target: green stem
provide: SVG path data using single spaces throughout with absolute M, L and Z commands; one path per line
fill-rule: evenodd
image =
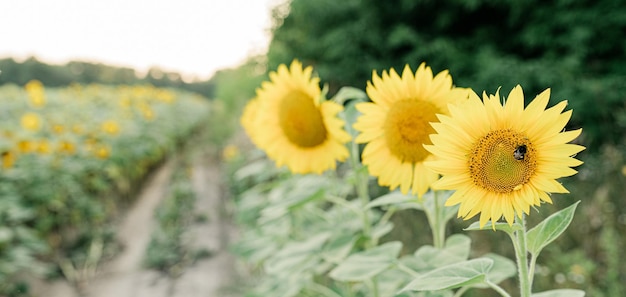
M 516 217 L 516 221 L 518 221 L 522 227 L 522 229 L 517 231 L 510 235 L 512 240 L 516 255 L 516 259 L 518 268 L 518 272 L 520 291 L 520 297 L 531 297 L 531 282 L 529 273 L 528 260 L 528 254 L 526 238 L 526 230 L 525 217 L 522 213 L 522 218 Z
M 528 274 L 529 276 L 529 286 L 532 290 L 532 284 L 533 286 L 535 272 L 536 262 L 536 255 L 531 254 L 529 270 Z
M 350 211 L 355 214 L 360 216 L 361 212 L 361 208 L 354 207 L 349 203 L 346 201 L 344 197 L 342 197 L 331 195 L 326 195 L 326 200 L 330 202 L 338 205 Z
M 457 290 L 453 296 L 454 297 L 459 297 L 463 295 L 470 287 L 469 287 L 465 286 L 467 287 L 462 287 L 458 290 Z
M 368 181 L 369 177 L 364 169 L 362 164 L 360 161 L 358 144 L 352 140 L 351 145 L 350 159 L 352 167 L 355 173 L 356 183 L 356 191 L 360 201 L 361 201 L 361 215 L 363 223 L 363 234 L 366 239 L 366 248 L 370 248 L 376 244 L 372 241 L 371 230 L 371 224 L 369 216 L 369 212 L 366 207 L 370 200 L 368 189 Z
M 439 198 L 438 191 L 433 191 L 434 193 L 434 198 L 435 212 L 437 224 L 437 230 L 436 228 L 438 241 L 436 243 L 435 247 L 440 248 L 440 249 L 444 247 L 445 237 L 445 223 L 443 220 L 442 211 L 442 207 L 439 202 Z
M 362 215 L 363 225 L 363 231 L 364 235 L 373 246 L 375 244 L 372 242 L 371 225 L 369 215 L 369 211 L 366 207 L 370 200 L 367 186 L 368 176 L 363 174 L 362 175 L 363 170 L 358 170 L 361 172 L 357 172 L 357 190 L 359 198 L 361 202 Z
M 501 296 L 506 297 L 512 297 L 504 289 L 496 284 L 489 281 L 486 281 L 487 285 L 500 294 Z
M 373 295 L 371 296 L 375 297 L 379 297 L 379 293 L 378 282 L 376 279 L 376 276 L 375 276 L 370 279 L 371 283 L 371 284 Z
M 397 208 L 393 207 L 389 207 L 383 215 L 379 221 L 380 226 L 381 225 L 389 221 L 390 219 L 397 210 Z
M 444 247 L 445 237 L 445 225 L 442 220 L 441 207 L 439 204 L 438 193 L 437 191 L 433 191 L 433 203 L 434 207 L 431 214 L 431 210 L 426 207 L 425 211 L 430 225 L 433 238 L 433 244 L 435 248 L 441 249 Z
M 396 262 L 396 267 L 400 270 L 406 273 L 412 277 L 415 278 L 419 277 L 420 275 L 412 269 L 399 262 L 397 264 Z

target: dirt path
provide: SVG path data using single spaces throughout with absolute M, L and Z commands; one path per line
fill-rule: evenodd
M 197 195 L 194 213 L 189 215 L 203 214 L 207 219 L 193 224 L 186 233 L 185 242 L 191 249 L 208 251 L 210 256 L 199 260 L 184 269 L 178 277 L 173 278 L 154 270 L 148 270 L 142 267 L 143 258 L 155 224 L 154 217 L 155 210 L 164 198 L 170 177 L 174 169 L 174 162 L 170 161 L 157 170 L 147 182 L 138 199 L 122 221 L 117 232 L 118 239 L 124 248 L 115 258 L 99 267 L 95 278 L 86 281 L 81 292 L 62 281 L 39 284 L 33 290 L 33 296 L 60 297 L 197 297 L 228 296 L 221 288 L 232 282 L 234 271 L 234 259 L 227 250 L 230 235 L 234 229 L 224 214 L 224 205 L 219 165 L 216 159 L 204 154 L 196 158 L 192 168 L 192 182 Z
M 234 229 L 225 215 L 225 209 L 219 181 L 222 180 L 217 161 L 209 156 L 204 156 L 193 166 L 192 183 L 199 194 L 195 206 L 196 213 L 206 214 L 207 218 L 206 222 L 200 222 L 191 226 L 187 233 L 187 238 L 191 243 L 192 249 L 197 250 L 201 249 L 210 251 L 211 257 L 199 261 L 186 269 L 180 277 L 174 282 L 171 296 L 178 297 L 193 297 L 226 296 L 226 292 L 222 290 L 223 286 L 231 283 L 234 273 L 234 258 L 227 250 L 230 238 Z

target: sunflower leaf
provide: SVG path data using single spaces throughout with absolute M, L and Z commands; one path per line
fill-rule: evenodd
M 412 255 L 405 256 L 402 260 L 407 266 L 416 271 L 421 273 L 452 264 L 466 261 L 469 257 L 471 245 L 471 240 L 468 236 L 461 234 L 454 234 L 447 239 L 444 247 L 441 250 L 430 245 L 425 245 L 421 247 Z
M 564 232 L 571 222 L 576 208 L 580 201 L 578 201 L 570 206 L 553 214 L 527 232 L 527 241 L 529 252 L 536 256 L 537 256 L 542 249 L 553 241 Z
M 320 94 L 318 98 L 318 102 L 321 103 L 327 100 L 328 90 L 329 92 L 329 87 L 327 83 L 325 83 L 322 88 Z
M 356 253 L 349 256 L 335 268 L 330 272 L 329 276 L 334 279 L 340 281 L 364 281 L 384 271 L 396 263 L 398 255 L 402 247 L 402 243 L 398 241 L 389 242 L 366 251 Z
M 555 290 L 545 291 L 544 292 L 532 294 L 531 297 L 583 297 L 585 296 L 585 292 L 580 290 L 570 289 L 559 289 Z
M 522 228 L 517 222 L 510 226 L 508 223 L 497 222 L 499 223 L 495 223 L 495 224 L 495 230 L 499 230 L 504 232 L 508 234 L 513 234 L 515 231 L 523 229 Z M 479 222 L 475 222 L 471 224 L 471 225 L 464 229 L 465 231 L 488 230 L 493 230 L 494 228 L 492 226 L 492 222 L 487 222 L 481 229 Z
M 493 253 L 489 253 L 482 256 L 484 257 L 492 259 L 494 262 L 493 266 L 490 270 L 487 275 L 487 279 L 492 283 L 497 284 L 504 280 L 517 274 L 517 268 L 516 263 L 508 258 Z M 490 287 L 486 284 L 478 284 L 473 287 L 480 288 L 487 288 Z
M 355 123 L 357 118 L 360 114 L 356 107 L 355 108 L 357 101 L 353 100 L 344 105 L 344 110 L 340 115 L 340 116 L 346 123 L 345 128 L 347 132 L 351 135 L 353 139 L 356 138 L 359 133 L 357 130 L 353 128 L 353 124 Z
M 359 89 L 354 87 L 344 86 L 333 96 L 332 100 L 337 103 L 342 105 L 346 102 L 352 99 L 356 100 L 359 102 L 364 102 L 368 100 L 367 94 L 363 91 Z
M 338 263 L 347 257 L 357 240 L 356 236 L 352 234 L 345 234 L 332 239 L 325 245 L 321 253 L 321 257 L 326 261 L 332 263 Z
M 375 199 L 369 203 L 365 206 L 366 209 L 383 206 L 396 206 L 401 209 L 406 209 L 410 208 L 422 210 L 423 208 L 422 204 L 419 201 L 414 195 L 404 194 L 398 191 L 394 191 L 387 194 L 381 196 Z
M 487 274 L 493 266 L 494 260 L 487 258 L 478 258 L 445 266 L 431 271 L 416 278 L 400 291 L 431 291 L 451 289 L 483 283 Z
M 316 266 L 321 260 L 320 252 L 325 244 L 331 236 L 331 232 L 323 232 L 313 236 L 307 240 L 302 242 L 293 242 L 286 245 L 282 248 L 274 253 L 264 264 L 265 271 L 269 274 L 275 275 L 305 272 L 309 268 Z

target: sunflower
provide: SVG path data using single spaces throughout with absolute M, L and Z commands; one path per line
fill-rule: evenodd
M 37 113 L 30 112 L 26 112 L 28 113 L 23 114 L 20 120 L 21 125 L 24 129 L 35 132 L 40 130 L 42 125 L 42 121 L 40 117 Z
M 256 135 L 257 135 L 254 130 L 256 126 L 255 122 L 258 108 L 258 99 L 254 98 L 247 103 L 243 110 L 242 115 L 240 119 L 240 123 L 243 128 L 245 132 L 253 143 L 257 146 Z
M 40 107 L 44 106 L 46 102 L 44 88 L 43 84 L 37 80 L 30 80 L 25 86 L 29 99 L 29 104 L 34 107 Z
M 377 177 L 380 185 L 387 186 L 392 190 L 399 186 L 404 195 L 410 191 L 420 197 L 425 193 L 433 182 L 438 179 L 438 174 L 424 166 L 423 162 L 432 159 L 432 154 L 424 149 L 423 144 L 430 144 L 429 134 L 435 133 L 429 123 L 437 121 L 436 114 L 448 114 L 448 104 L 455 103 L 467 98 L 468 90 L 460 88 L 453 87 L 452 79 L 447 70 L 439 73 L 434 77 L 431 68 L 422 63 L 414 74 L 408 65 L 404 68 L 401 78 L 393 68 L 388 72 L 383 71 L 381 79 L 374 71 L 372 82 L 368 82 L 366 90 L 368 95 L 373 102 L 360 103 L 355 106 L 361 113 L 353 127 L 360 132 L 355 141 L 359 143 L 367 143 L 362 154 L 362 163 L 368 166 L 370 174 Z
M 4 150 L 0 152 L 0 160 L 1 166 L 3 169 L 7 169 L 12 168 L 15 162 L 16 162 L 17 156 L 16 152 L 12 150 Z
M 120 130 L 120 127 L 118 123 L 114 120 L 106 120 L 108 121 L 104 121 L 101 125 L 101 130 L 106 133 L 110 135 L 115 135 L 119 134 Z
M 549 193 L 569 193 L 556 179 L 573 175 L 578 172 L 571 168 L 583 163 L 572 156 L 585 149 L 581 145 L 567 144 L 581 134 L 582 130 L 564 131 L 564 127 L 571 117 L 572 110 L 564 111 L 568 101 L 563 101 L 546 110 L 550 95 L 549 88 L 541 93 L 525 108 L 523 90 L 517 85 L 510 93 L 505 103 L 500 102 L 499 91 L 490 96 L 483 94 L 483 101 L 471 91 L 469 100 L 462 106 L 450 107 L 450 116 L 439 115 L 440 123 L 433 124 L 436 134 L 431 135 L 432 144 L 425 148 L 436 156 L 437 160 L 427 163 L 428 167 L 441 174 L 442 178 L 433 184 L 434 189 L 457 190 L 446 202 L 447 206 L 461 204 L 457 216 L 469 219 L 480 213 L 480 225 L 481 229 L 488 221 L 494 222 L 503 217 L 509 225 L 513 224 L 515 216 L 522 217 L 522 213 L 529 213 L 530 206 L 538 206 L 542 202 L 552 203 Z
M 250 133 L 257 146 L 265 151 L 269 158 L 273 159 L 278 167 L 285 165 L 294 173 L 321 173 L 328 169 L 334 169 L 337 161 L 344 161 L 349 154 L 345 144 L 352 138 L 343 128 L 345 122 L 336 116 L 344 109 L 341 105 L 324 99 L 319 86 L 319 78 L 311 78 L 312 68 L 307 66 L 304 70 L 301 63 L 294 60 L 288 69 L 286 65 L 279 65 L 277 72 L 270 72 L 270 81 L 263 83 L 257 91 L 257 104 L 254 119 L 242 119 L 242 122 L 253 121 L 254 127 Z

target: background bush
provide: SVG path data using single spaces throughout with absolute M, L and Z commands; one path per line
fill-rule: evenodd
M 594 151 L 607 142 L 613 144 L 622 142 L 626 132 L 626 55 L 623 33 L 626 29 L 626 12 L 621 1 L 608 0 L 590 1 L 553 0 L 549 1 L 446 0 L 442 1 L 418 0 L 401 0 L 379 1 L 372 0 L 320 1 L 293 0 L 290 5 L 275 9 L 274 33 L 268 53 L 268 66 L 272 69 L 295 58 L 314 66 L 322 79 L 331 85 L 331 91 L 347 85 L 363 88 L 374 70 L 381 71 L 392 67 L 399 71 L 408 63 L 415 69 L 423 60 L 437 72 L 448 68 L 456 85 L 473 88 L 479 95 L 484 90 L 492 94 L 501 86 L 504 94 L 517 84 L 522 84 L 529 100 L 545 88 L 552 88 L 552 103 L 567 99 L 575 111 L 571 127 L 585 127 L 581 140 Z

